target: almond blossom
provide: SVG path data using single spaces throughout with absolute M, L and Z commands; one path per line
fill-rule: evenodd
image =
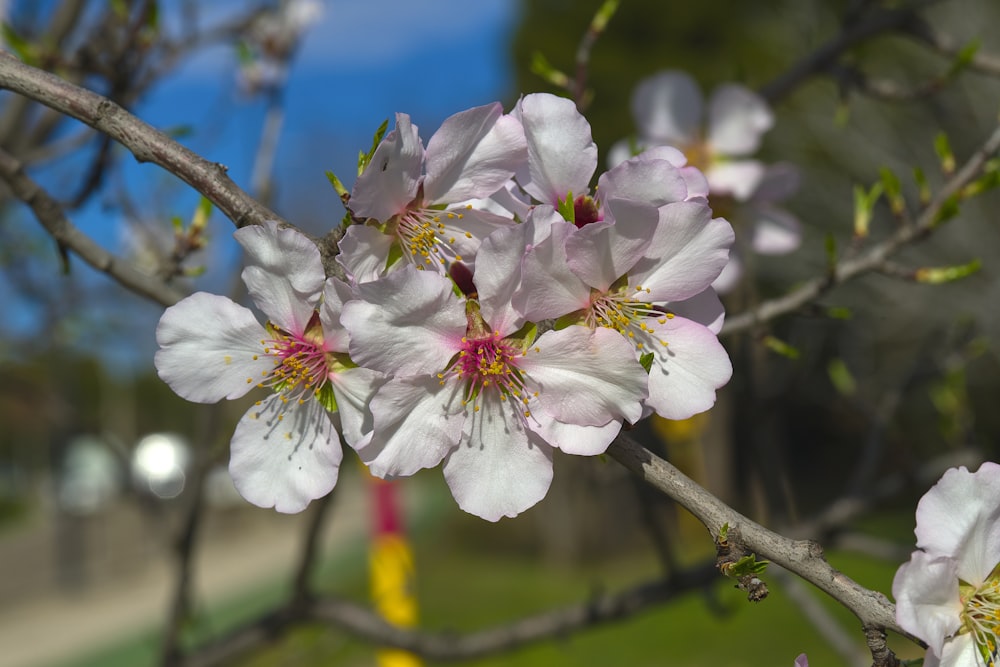
M 535 338 L 536 327 L 525 323 L 509 304 L 509 273 L 524 249 L 497 241 L 491 236 L 484 242 L 474 278 L 462 264 L 453 265 L 454 282 L 439 274 L 407 267 L 358 288 L 359 299 L 345 304 L 341 321 L 352 335 L 350 355 L 362 365 L 394 375 L 372 398 L 373 437 L 357 450 L 374 475 L 387 478 L 407 475 L 442 462 L 445 478 L 461 509 L 491 521 L 516 515 L 543 499 L 552 479 L 552 449 L 580 455 L 602 454 L 621 429 L 623 419 L 634 423 L 641 415 L 646 379 L 628 344 L 614 332 L 576 327 L 547 332 Z M 456 296 L 456 283 L 466 297 Z
M 505 186 L 524 159 L 525 143 L 519 121 L 503 112 L 499 102 L 460 112 L 446 119 L 424 147 L 408 114 L 396 114 L 396 126 L 377 147 L 366 169 L 360 174 L 351 193 L 350 206 L 353 216 L 368 220 L 368 224 L 349 226 L 340 244 L 339 262 L 354 282 L 365 282 L 379 277 L 400 258 L 411 264 L 444 272 L 454 260 L 472 264 L 479 244 L 490 232 L 513 221 L 509 218 L 476 208 L 463 202 L 488 197 Z
M 779 255 L 794 251 L 801 243 L 800 223 L 796 217 L 779 205 L 798 189 L 799 171 L 791 164 L 768 165 L 749 156 L 758 151 L 763 135 L 774 125 L 774 117 L 765 101 L 752 90 L 737 84 L 723 84 L 714 90 L 706 105 L 697 83 L 685 72 L 671 70 L 658 73 L 640 82 L 632 96 L 632 111 L 639 129 L 637 140 L 619 142 L 610 150 L 609 163 L 618 166 L 634 152 L 644 153 L 669 147 L 682 151 L 688 170 L 697 167 L 704 171 L 708 187 L 707 195 L 716 213 L 730 221 L 747 241 L 735 245 L 728 265 L 712 285 L 720 293 L 731 291 L 742 276 L 745 261 L 740 251 L 743 244 L 760 254 Z
M 963 467 L 948 470 L 920 501 L 916 511 L 917 551 L 897 571 L 892 588 L 896 601 L 897 621 L 902 628 L 928 643 L 924 666 L 929 667 L 994 667 L 1000 663 L 1000 649 L 997 642 L 1000 631 L 1000 464 L 986 462 L 974 474 Z
M 262 326 L 250 310 L 222 296 L 199 291 L 164 311 L 156 331 L 159 348 L 154 361 L 160 377 L 181 397 L 201 404 L 240 398 L 256 387 L 270 390 L 269 395 L 253 404 L 239 422 L 231 442 L 230 472 L 237 490 L 247 501 L 283 512 L 300 512 L 314 499 L 327 495 L 336 483 L 342 454 L 337 427 L 349 445 L 360 448 L 370 436 L 370 416 L 365 412 L 369 398 L 382 379 L 377 371 L 356 367 L 347 355 L 349 337 L 338 321 L 343 300 L 352 296 L 349 287 L 336 279 L 326 279 L 317 247 L 303 235 L 272 223 L 240 229 L 234 235 L 248 255 L 242 276 L 252 300 L 268 319 Z
M 704 201 L 676 201 L 656 208 L 640 202 L 614 199 L 605 203 L 610 219 L 578 228 L 561 219 L 550 207 L 538 207 L 524 227 L 525 233 L 534 233 L 522 262 L 522 279 L 513 298 L 515 306 L 529 319 L 540 319 L 546 310 L 561 313 L 560 323 L 579 323 L 593 329 L 617 331 L 649 368 L 647 405 L 663 417 L 682 420 L 713 406 L 716 390 L 730 380 L 732 365 L 716 334 L 722 323 L 723 308 L 709 285 L 726 264 L 734 233 L 725 220 L 714 218 Z

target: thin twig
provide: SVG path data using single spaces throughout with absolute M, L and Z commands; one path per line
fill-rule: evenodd
M 71 223 L 65 216 L 59 204 L 25 173 L 20 162 L 0 149 L 0 178 L 6 182 L 15 196 L 30 207 L 39 223 L 44 227 L 60 247 L 71 250 L 92 267 L 108 275 L 130 290 L 165 306 L 169 306 L 184 298 L 182 294 L 156 278 L 141 271 L 125 260 L 106 251 Z
M 888 259 L 905 246 L 927 237 L 937 225 L 941 211 L 950 200 L 956 196 L 980 174 L 986 162 L 1000 150 L 1000 127 L 997 127 L 981 147 L 944 185 L 922 211 L 913 225 L 901 227 L 890 236 L 854 258 L 840 262 L 826 275 L 809 280 L 783 296 L 763 302 L 751 311 L 741 313 L 727 319 L 719 336 L 727 336 L 750 328 L 796 310 L 814 301 L 835 287 L 866 273 L 883 269 Z

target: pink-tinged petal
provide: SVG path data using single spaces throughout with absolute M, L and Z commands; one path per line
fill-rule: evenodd
M 979 667 L 981 658 L 978 654 L 978 650 L 970 634 L 963 633 L 957 635 L 945 642 L 940 661 L 929 650 L 924 660 L 922 667 Z
M 511 214 L 521 221 L 526 219 L 532 207 L 529 196 L 513 181 L 509 181 L 503 188 L 499 189 L 490 196 L 490 200 L 496 203 L 505 211 Z M 487 208 L 493 212 L 504 215 L 502 211 L 495 210 L 492 208 Z
M 494 232 L 484 240 L 479 250 L 474 279 L 483 318 L 493 330 L 504 336 L 517 330 L 524 322 L 524 318 L 514 307 L 512 299 L 520 283 L 521 273 L 521 263 L 525 246 L 526 225 L 515 225 Z
M 730 156 L 739 156 L 752 154 L 760 147 L 761 137 L 774 125 L 774 116 L 766 102 L 754 92 L 743 86 L 735 84 L 724 84 L 715 89 L 709 102 L 707 142 L 712 151 L 718 154 Z
M 359 175 L 352 190 L 350 203 L 352 211 L 361 218 L 372 218 L 383 222 L 404 210 L 417 194 L 424 156 L 424 149 L 420 141 L 417 127 L 411 124 L 408 114 L 396 113 L 396 128 L 387 135 L 376 149 L 369 164 L 363 173 Z
M 465 305 L 452 291 L 452 282 L 439 274 L 407 266 L 379 280 L 358 286 L 359 299 L 345 304 L 341 316 L 341 322 L 351 335 L 350 356 L 355 363 L 387 374 L 408 375 L 435 373 L 444 369 L 453 355 L 457 353 L 459 342 L 466 331 Z
M 734 160 L 713 163 L 707 170 L 705 174 L 712 195 L 730 196 L 740 202 L 749 200 L 753 195 L 762 181 L 766 169 L 763 163 L 755 160 Z
M 649 158 L 644 154 L 627 161 L 600 176 L 598 186 L 598 191 L 602 200 L 622 199 L 635 201 L 657 207 L 668 203 L 686 200 L 688 194 L 686 182 L 679 168 L 667 160 Z
M 654 142 L 664 142 L 683 146 L 697 142 L 703 111 L 702 94 L 696 82 L 688 74 L 678 71 L 664 71 L 640 82 L 634 91 L 631 102 L 633 115 L 643 137 Z
M 644 147 L 638 157 L 644 160 L 648 160 L 652 161 L 659 160 L 665 160 L 677 167 L 684 167 L 687 163 L 687 156 L 679 149 L 669 145 L 653 145 Z
M 804 653 L 796 657 L 794 664 L 794 667 L 809 667 L 807 655 Z
M 946 639 L 960 627 L 962 606 L 959 593 L 957 564 L 954 559 L 943 557 L 936 558 L 922 551 L 915 551 L 910 560 L 898 569 L 892 584 L 892 591 L 896 601 L 896 619 L 902 628 L 924 640 L 937 655 L 941 656 Z
M 441 238 L 449 244 L 464 263 L 473 266 L 483 240 L 497 230 L 516 226 L 512 219 L 483 210 L 478 210 L 474 208 L 462 208 L 458 209 L 450 209 L 440 217 L 445 229 L 439 234 Z M 455 216 L 450 218 L 449 213 Z
M 708 198 L 710 191 L 710 186 L 706 176 L 700 169 L 692 166 L 685 166 L 680 168 L 680 172 L 685 181 L 688 194 L 688 199 L 699 198 Z
M 323 301 L 319 310 L 324 339 L 324 349 L 337 352 L 347 352 L 349 343 L 349 335 L 340 322 L 340 316 L 344 303 L 355 298 L 355 294 L 351 287 L 339 279 L 332 277 L 326 280 L 323 292 Z
M 358 452 L 373 474 L 379 477 L 387 478 L 411 475 L 421 469 L 435 466 L 460 442 L 465 416 L 460 385 L 453 381 L 442 384 L 435 375 L 392 379 L 380 388 L 371 402 L 371 411 L 374 417 L 372 438 Z
M 634 140 L 622 139 L 612 145 L 607 154 L 606 161 L 609 169 L 613 169 L 627 160 L 635 156 L 639 148 L 637 144 Z
M 540 336 L 524 357 L 517 358 L 517 366 L 524 371 L 532 392 L 538 391 L 537 401 L 542 410 L 559 421 L 587 426 L 602 426 L 613 420 L 624 418 L 633 423 L 639 419 L 642 411 L 641 401 L 646 397 L 646 373 L 636 359 L 631 345 L 616 331 L 603 328 L 592 330 L 583 326 L 574 325 L 561 330 L 549 331 Z
M 697 295 L 710 285 L 729 261 L 729 251 L 735 239 L 733 229 L 727 221 L 721 218 L 711 219 L 711 209 L 699 200 L 665 205 L 659 209 L 659 220 L 656 231 L 645 252 L 645 256 L 629 271 L 630 285 L 640 285 L 647 294 L 644 300 L 655 302 L 683 300 Z
M 1000 465 L 986 461 L 976 473 L 970 473 L 964 466 L 946 471 L 940 480 L 921 498 L 916 511 L 917 526 L 915 530 L 918 546 L 934 557 L 953 557 L 958 562 L 958 577 L 975 586 L 981 585 L 1000 560 Z
M 274 367 L 272 358 L 263 353 L 262 340 L 270 337 L 249 310 L 225 297 L 198 291 L 165 310 L 156 329 L 156 340 L 160 347 L 153 360 L 159 375 L 181 398 L 198 403 L 214 403 L 224 398 L 233 399 L 243 396 L 268 372 Z
M 566 239 L 566 253 L 571 270 L 588 285 L 600 291 L 606 291 L 616 281 L 640 262 L 647 253 L 651 240 L 658 231 L 660 214 L 657 209 L 647 204 L 625 200 L 613 200 L 605 202 L 605 208 L 614 222 L 600 222 L 587 225 Z
M 537 433 L 550 445 L 559 449 L 568 454 L 584 456 L 591 456 L 603 454 L 610 444 L 620 432 L 622 427 L 622 420 L 614 420 L 602 426 L 583 426 L 575 424 L 570 424 L 555 420 L 543 412 L 539 413 L 533 413 L 528 425 L 530 429 Z
M 766 255 L 780 255 L 792 252 L 801 245 L 802 235 L 801 225 L 796 217 L 784 210 L 772 206 L 756 204 L 749 204 L 740 210 L 739 215 L 752 218 L 752 231 L 751 244 L 755 252 Z
M 711 288 L 720 294 L 727 294 L 733 291 L 743 278 L 744 270 L 744 264 L 742 258 L 734 247 L 731 252 L 729 261 L 717 278 L 712 282 Z
M 795 165 L 785 162 L 768 165 L 765 170 L 764 175 L 753 195 L 754 202 L 778 202 L 786 200 L 798 191 L 801 181 L 801 172 Z
M 724 307 L 715 290 L 710 287 L 693 297 L 680 301 L 666 302 L 665 308 L 676 315 L 700 324 L 708 328 L 713 334 L 718 334 L 723 325 L 725 317 Z
M 488 391 L 479 403 L 480 411 L 474 411 L 468 406 L 462 441 L 446 458 L 443 468 L 445 479 L 461 509 L 490 521 L 497 521 L 504 516 L 513 517 L 537 503 L 546 495 L 552 479 L 552 450 L 539 436 L 525 429 L 516 408 L 511 401 L 500 401 L 498 395 Z
M 337 410 L 340 416 L 341 429 L 344 440 L 348 445 L 356 449 L 363 447 L 372 431 L 372 415 L 369 404 L 376 391 L 386 380 L 384 375 L 376 371 L 360 367 L 346 369 L 330 374 L 329 380 L 337 403 Z
M 459 112 L 445 120 L 440 128 L 428 142 L 426 156 L 426 175 L 424 183 L 424 201 L 431 203 L 451 203 L 488 196 L 500 189 L 513 175 L 516 169 L 527 160 L 525 137 L 519 121 L 510 116 L 504 116 L 499 102 Z
M 668 419 L 685 419 L 710 409 L 716 401 L 716 390 L 728 382 L 732 374 L 732 366 L 727 352 L 712 332 L 700 324 L 676 316 L 663 322 L 646 320 L 651 333 L 635 336 L 645 344 L 640 353 L 651 352 L 655 355 L 649 375 L 649 397 L 647 401 L 659 415 Z
M 590 289 L 569 267 L 565 246 L 567 237 L 577 232 L 576 228 L 556 214 L 555 219 L 550 221 L 550 236 L 526 250 L 522 265 L 521 285 L 513 298 L 513 304 L 527 320 L 536 322 L 546 319 L 554 319 L 589 306 Z
M 366 225 L 352 225 L 345 232 L 339 243 L 340 251 L 335 260 L 343 267 L 348 278 L 355 283 L 369 282 L 377 279 L 386 273 L 386 267 L 392 246 L 396 241 L 394 237 L 383 233 L 376 228 Z
M 514 113 L 521 123 L 526 137 L 528 157 L 527 165 L 518 170 L 516 177 L 523 189 L 542 203 L 558 206 L 571 192 L 574 197 L 587 193 L 590 180 L 597 165 L 597 148 L 592 138 L 590 126 L 571 100 L 546 93 L 536 93 L 525 96 L 519 101 Z
M 335 487 L 343 454 L 337 432 L 326 410 L 316 401 L 307 401 L 301 405 L 293 401 L 284 404 L 279 395 L 273 394 L 258 406 L 252 406 L 237 425 L 231 443 L 230 473 L 237 491 L 252 504 L 266 508 L 274 507 L 280 513 L 295 513 L 304 510 L 312 500 L 325 496 Z
M 272 322 L 285 330 L 300 333 L 308 323 L 319 300 L 325 279 L 321 258 L 315 244 L 303 235 L 291 228 L 281 229 L 275 222 L 249 226 L 235 231 L 234 236 L 246 252 L 246 265 L 242 273 L 242 277 L 255 304 Z

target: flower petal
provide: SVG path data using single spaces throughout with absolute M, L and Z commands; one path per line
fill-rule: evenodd
M 417 127 L 411 124 L 408 114 L 396 113 L 396 129 L 388 133 L 376 149 L 368 166 L 358 177 L 352 190 L 350 202 L 351 209 L 358 217 L 375 219 L 382 222 L 403 211 L 416 196 L 424 158 L 424 149 L 420 141 Z
M 314 243 L 296 230 L 289 228 L 282 229 L 274 222 L 268 222 L 263 225 L 251 225 L 235 231 L 234 236 L 246 252 L 246 265 L 242 273 L 242 277 L 255 304 L 273 323 L 290 332 L 301 333 L 311 318 L 325 282 L 325 276 L 319 252 Z
M 750 203 L 740 211 L 752 217 L 752 233 L 751 244 L 755 252 L 766 255 L 780 255 L 792 252 L 800 246 L 802 238 L 801 225 L 796 217 L 784 210 L 773 206 Z
M 614 222 L 600 222 L 589 224 L 567 237 L 566 242 L 567 261 L 572 271 L 586 284 L 603 292 L 640 262 L 647 252 L 653 237 L 657 233 L 660 216 L 657 209 L 647 204 L 626 200 L 611 200 L 604 204 Z
M 642 259 L 629 271 L 630 285 L 641 285 L 644 290 L 649 290 L 644 300 L 655 302 L 683 300 L 699 294 L 717 277 L 729 260 L 729 251 L 735 237 L 732 227 L 726 220 L 719 218 L 711 219 L 711 212 L 707 205 L 697 200 L 664 205 L 659 210 L 659 223 Z
M 369 404 L 376 391 L 385 381 L 385 376 L 377 371 L 359 367 L 346 369 L 330 374 L 329 381 L 332 387 L 337 404 L 344 441 L 353 448 L 360 449 L 366 442 L 372 431 L 372 415 Z
M 696 82 L 686 73 L 678 71 L 664 71 L 641 81 L 634 90 L 631 102 L 633 115 L 643 137 L 654 142 L 662 142 L 685 146 L 697 141 L 703 110 L 702 94 Z
M 669 161 L 662 159 L 651 159 L 646 152 L 626 161 L 600 176 L 597 190 L 603 200 L 622 199 L 645 203 L 657 208 L 663 204 L 685 200 L 688 194 L 686 181 L 679 168 Z
M 557 206 L 571 193 L 575 197 L 587 193 L 590 180 L 597 165 L 597 147 L 592 138 L 590 125 L 577 109 L 572 100 L 545 93 L 528 94 L 519 101 L 514 113 L 521 123 L 526 137 L 528 157 L 527 165 L 518 170 L 516 177 L 522 188 L 542 203 Z
M 406 375 L 433 373 L 443 370 L 457 351 L 466 329 L 465 303 L 454 295 L 451 281 L 439 274 L 407 266 L 377 281 L 358 285 L 359 299 L 345 304 L 341 316 L 341 322 L 351 335 L 350 356 L 355 363 L 387 374 Z
M 954 557 L 958 563 L 958 576 L 970 584 L 980 586 L 1000 560 L 1000 465 L 987 461 L 974 473 L 970 473 L 964 466 L 946 471 L 940 480 L 921 498 L 916 511 L 917 526 L 915 531 L 918 546 L 934 557 Z
M 642 411 L 641 401 L 646 396 L 646 374 L 635 358 L 632 346 L 618 332 L 604 328 L 593 330 L 575 324 L 564 329 L 548 331 L 539 338 L 525 356 L 517 359 L 517 365 L 524 371 L 531 388 L 538 393 L 537 400 L 543 410 L 558 421 L 586 426 L 603 426 L 612 420 L 626 419 L 633 423 L 639 419 Z
M 339 252 L 335 260 L 345 269 L 346 276 L 354 283 L 370 282 L 377 279 L 386 273 L 386 267 L 392 246 L 395 241 L 394 237 L 367 225 L 350 225 L 339 242 Z
M 525 428 L 511 401 L 500 401 L 497 394 L 489 391 L 479 403 L 480 411 L 468 407 L 462 441 L 446 458 L 443 468 L 445 479 L 461 509 L 490 521 L 497 521 L 504 516 L 513 517 L 537 503 L 546 495 L 552 479 L 552 449 L 538 436 Z
M 922 551 L 915 551 L 910 560 L 898 569 L 892 584 L 892 591 L 896 601 L 896 619 L 902 628 L 924 640 L 937 655 L 941 656 L 946 639 L 960 627 L 962 606 L 959 594 L 957 563 L 954 559 L 945 557 L 934 557 Z
M 311 501 L 329 493 L 336 484 L 342 452 L 337 432 L 327 412 L 318 402 L 310 400 L 300 405 L 295 402 L 284 403 L 279 394 L 273 394 L 261 404 L 250 408 L 237 425 L 231 444 L 230 473 L 237 490 L 247 501 L 264 508 L 274 507 L 280 513 L 295 513 L 304 510 Z
M 763 163 L 756 160 L 735 160 L 715 163 L 704 172 L 712 195 L 732 196 L 737 201 L 746 201 L 751 198 L 762 181 L 766 169 Z
M 460 442 L 465 416 L 459 388 L 456 382 L 441 383 L 435 375 L 392 379 L 381 387 L 371 402 L 371 411 L 374 416 L 374 429 L 370 442 L 357 451 L 374 475 L 385 478 L 411 475 L 421 469 L 435 466 Z
M 542 412 L 533 414 L 534 422 L 529 422 L 529 428 L 539 434 L 550 445 L 559 449 L 568 454 L 587 456 L 601 455 L 621 431 L 622 424 L 621 420 L 613 420 L 602 426 L 584 426 L 562 422 L 554 419 Z
M 566 238 L 576 232 L 576 228 L 556 214 L 555 218 L 549 221 L 549 236 L 527 249 L 522 264 L 521 284 L 513 299 L 514 306 L 530 321 L 538 321 L 561 316 L 586 307 L 589 303 L 590 289 L 569 267 L 565 246 Z M 552 211 L 551 207 L 538 206 L 533 212 L 532 218 L 538 218 L 540 210 L 547 208 Z
M 724 306 L 713 288 L 709 287 L 693 297 L 680 301 L 667 302 L 665 306 L 669 311 L 681 317 L 695 322 L 707 327 L 713 334 L 718 334 L 724 322 L 725 313 Z
M 160 348 L 155 354 L 154 363 L 161 378 L 183 399 L 200 403 L 213 403 L 225 398 L 234 399 L 244 395 L 255 386 L 264 373 L 273 369 L 273 359 L 263 353 L 261 340 L 270 337 L 250 310 L 233 302 L 229 298 L 198 291 L 166 310 L 157 325 L 156 338 Z
M 663 322 L 647 319 L 649 334 L 645 337 L 643 350 L 654 353 L 654 357 L 648 380 L 650 393 L 647 402 L 659 415 L 668 419 L 685 419 L 709 409 L 715 404 L 717 390 L 728 382 L 732 374 L 732 366 L 726 351 L 713 333 L 700 324 L 676 316 Z
M 347 352 L 349 343 L 349 335 L 340 322 L 340 316 L 344 303 L 354 298 L 354 293 L 351 287 L 339 279 L 332 277 L 326 280 L 323 292 L 323 300 L 319 310 L 323 333 L 325 350 L 339 352 Z
M 746 87 L 736 84 L 723 84 L 714 90 L 709 101 L 707 143 L 713 151 L 721 155 L 734 156 L 750 155 L 759 148 L 762 136 L 774 125 L 774 116 L 765 100 Z
M 428 142 L 426 154 L 426 175 L 424 183 L 424 200 L 429 203 L 453 203 L 465 200 L 488 197 L 499 189 L 514 175 L 515 171 L 527 158 L 524 132 L 516 118 L 504 115 L 500 103 L 493 103 L 457 113 L 445 120 Z

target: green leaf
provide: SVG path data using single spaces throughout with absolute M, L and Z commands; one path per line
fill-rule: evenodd
M 343 198 L 349 195 L 349 192 L 340 180 L 331 170 L 327 170 L 325 173 L 330 183 L 337 193 L 339 197 Z
M 853 318 L 853 314 L 850 308 L 842 306 L 833 306 L 826 309 L 826 315 L 832 319 L 843 320 L 848 320 Z
M 359 152 L 358 165 L 357 175 L 361 175 L 370 163 L 374 153 L 384 137 L 386 133 L 389 121 L 386 118 L 379 126 L 373 136 L 372 146 L 367 153 Z
M 981 46 L 981 42 L 978 38 L 974 38 L 963 46 L 956 55 L 945 75 L 946 78 L 952 78 L 968 67 L 973 61 L 976 54 L 979 50 Z
M 759 575 L 765 571 L 770 561 L 757 561 L 755 555 L 750 554 L 727 566 L 724 573 L 728 576 L 737 579 L 741 577 Z
M 890 206 L 893 215 L 900 216 L 905 210 L 905 201 L 902 195 L 902 188 L 901 183 L 898 177 L 895 173 L 886 167 L 883 167 L 879 169 L 882 187 Z
M 942 132 L 937 135 L 934 142 L 934 147 L 941 163 L 941 169 L 946 174 L 950 174 L 955 171 L 956 165 L 955 158 L 951 148 L 949 140 L 946 134 Z
M 915 277 L 917 282 L 929 284 L 939 284 L 956 281 L 972 275 L 978 272 L 982 267 L 982 263 L 980 259 L 975 259 L 965 264 L 945 267 L 927 267 L 916 270 Z
M 563 200 L 559 202 L 558 211 L 564 219 L 571 223 L 575 223 L 575 211 L 574 198 L 572 192 L 569 192 L 564 202 Z
M 883 192 L 884 186 L 880 182 L 874 184 L 868 192 L 861 186 L 855 184 L 854 191 L 854 236 L 857 238 L 866 238 L 868 235 L 870 222 L 875 205 Z
M 955 194 L 947 198 L 941 205 L 931 224 L 932 228 L 950 220 L 958 215 L 960 211 L 959 200 L 959 195 Z
M 827 262 L 827 268 L 831 273 L 836 269 L 837 263 L 837 245 L 836 240 L 832 233 L 828 233 L 825 237 L 824 242 L 824 246 Z
M 851 396 L 855 394 L 857 389 L 857 384 L 853 376 L 841 358 L 831 359 L 827 366 L 827 372 L 832 384 L 839 394 L 846 396 Z
M 554 68 L 551 64 L 541 52 L 533 52 L 530 67 L 530 71 L 554 86 L 560 88 L 567 88 L 570 84 L 570 78 L 564 73 Z
M 22 37 L 16 32 L 11 24 L 4 22 L 0 25 L 0 31 L 7 46 L 13 52 L 25 63 L 31 65 L 37 65 L 36 49 L 32 43 Z
M 766 335 L 762 341 L 767 348 L 776 353 L 789 359 L 794 360 L 798 359 L 800 355 L 800 351 L 796 348 L 772 335 Z
M 322 386 L 316 396 L 319 403 L 329 412 L 337 412 L 338 408 L 336 399 L 334 393 L 332 384 L 328 382 Z
M 642 367 L 643 367 L 647 374 L 650 372 L 652 363 L 654 359 L 654 355 L 651 351 L 641 355 L 639 361 Z

